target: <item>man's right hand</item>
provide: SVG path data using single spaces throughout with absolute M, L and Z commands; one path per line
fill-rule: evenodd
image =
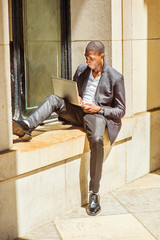
M 85 104 L 80 96 L 79 97 L 79 101 L 81 105 L 85 105 Z

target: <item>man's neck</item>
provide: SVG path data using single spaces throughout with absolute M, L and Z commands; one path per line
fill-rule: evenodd
M 94 78 L 95 78 L 101 75 L 103 71 L 103 65 L 104 64 L 100 65 L 96 68 L 92 70 L 92 74 Z
M 92 74 L 94 78 L 96 78 L 102 74 L 102 72 L 101 71 L 97 72 L 96 73 L 93 69 Z

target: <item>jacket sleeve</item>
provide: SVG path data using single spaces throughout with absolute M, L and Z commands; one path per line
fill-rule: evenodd
M 78 67 L 73 77 L 73 81 L 79 82 L 78 81 Z
M 80 74 L 84 72 L 87 68 L 87 64 L 85 63 L 80 65 L 79 64 L 78 68 L 77 68 L 75 73 L 73 77 L 73 81 L 74 81 L 78 82 Z
M 123 75 L 122 77 L 116 80 L 113 91 L 113 97 L 112 106 L 104 106 L 104 116 L 107 118 L 115 119 L 119 119 L 123 117 L 125 114 L 126 107 L 125 102 L 125 91 Z

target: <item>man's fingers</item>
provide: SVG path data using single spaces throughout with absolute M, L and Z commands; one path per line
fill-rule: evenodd
M 86 113 L 90 113 L 91 111 L 91 109 L 89 108 L 83 108 L 83 111 Z

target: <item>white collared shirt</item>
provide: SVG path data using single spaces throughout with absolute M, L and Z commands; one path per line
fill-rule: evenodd
M 101 77 L 101 75 L 96 78 L 93 77 L 92 70 L 91 70 L 87 84 L 86 88 L 83 95 L 83 99 L 82 99 L 84 103 L 95 104 L 95 95 L 98 84 Z

